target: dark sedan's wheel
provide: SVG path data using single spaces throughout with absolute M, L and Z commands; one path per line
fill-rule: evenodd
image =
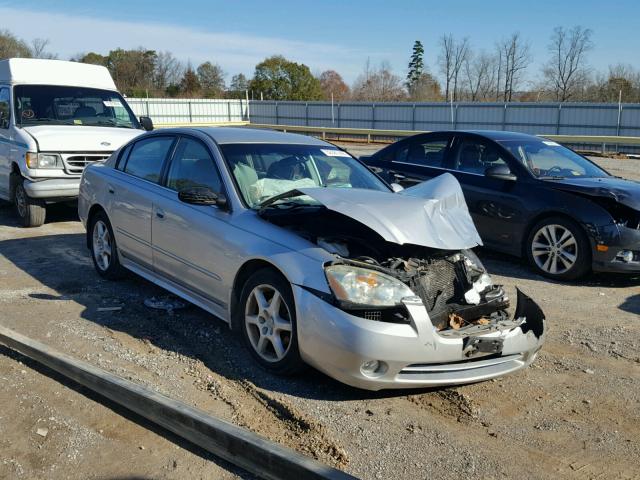
M 561 217 L 551 217 L 540 221 L 532 229 L 527 242 L 527 254 L 531 265 L 541 274 L 547 277 L 562 280 L 575 280 L 585 275 L 589 272 L 591 264 L 591 253 L 589 241 L 581 227 L 571 220 Z
M 44 224 L 46 215 L 46 209 L 45 204 L 42 200 L 29 197 L 24 187 L 24 180 L 20 175 L 12 174 L 11 181 L 12 185 L 14 205 L 24 227 L 38 227 Z
M 275 373 L 284 375 L 297 373 L 303 370 L 305 366 L 300 357 L 298 346 L 294 298 L 289 283 L 278 273 L 270 269 L 263 269 L 254 273 L 246 282 L 241 293 L 240 304 L 242 309 L 242 334 L 246 344 L 252 355 L 261 366 Z
M 88 230 L 90 237 L 90 242 L 92 258 L 96 271 L 103 277 L 109 280 L 115 280 L 119 279 L 123 276 L 124 270 L 119 261 L 115 239 L 112 228 L 107 216 L 104 212 L 99 212 L 91 218 Z

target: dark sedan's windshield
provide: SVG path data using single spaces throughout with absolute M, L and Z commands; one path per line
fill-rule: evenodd
M 16 123 L 21 126 L 42 125 L 73 125 L 117 127 L 128 128 L 140 128 L 133 113 L 120 95 L 116 92 L 98 89 L 66 86 L 34 85 L 18 85 L 14 89 L 16 116 Z
M 594 164 L 571 150 L 553 141 L 539 140 L 502 140 L 500 144 L 507 149 L 531 171 L 536 177 L 541 178 L 605 177 L 609 175 Z
M 249 207 L 254 208 L 275 196 L 298 188 L 313 187 L 358 188 L 389 191 L 387 185 L 361 164 L 347 153 L 329 145 L 324 146 L 277 144 L 224 144 L 220 146 L 239 188 L 241 194 Z M 314 204 L 314 200 L 304 195 L 286 199 L 291 202 Z

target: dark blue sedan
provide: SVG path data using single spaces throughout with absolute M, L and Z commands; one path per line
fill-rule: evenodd
M 447 131 L 420 134 L 401 140 L 361 160 L 387 181 L 407 187 L 446 172 L 452 173 L 461 183 L 469 209 L 485 245 L 491 249 L 526 258 L 538 272 L 548 277 L 564 280 L 576 279 L 592 271 L 640 272 L 640 183 L 612 176 L 590 160 L 555 142 L 526 134 L 498 131 Z

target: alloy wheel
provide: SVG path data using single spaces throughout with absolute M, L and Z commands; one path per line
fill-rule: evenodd
M 567 228 L 558 224 L 543 225 L 535 234 L 531 246 L 531 252 L 536 265 L 544 272 L 554 275 L 559 275 L 565 273 L 575 265 L 578 258 L 578 243 L 573 233 Z
M 111 236 L 108 228 L 102 220 L 99 220 L 95 222 L 93 230 L 93 253 L 96 263 L 101 270 L 104 271 L 108 270 L 111 263 L 112 253 L 112 245 Z
M 289 308 L 280 292 L 274 286 L 263 284 L 255 287 L 248 296 L 245 308 L 245 325 L 251 345 L 257 354 L 263 359 L 269 362 L 278 362 L 285 357 L 291 345 L 292 333 L 292 319 Z

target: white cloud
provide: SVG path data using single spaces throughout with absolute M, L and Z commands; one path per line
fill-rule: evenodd
M 207 32 L 176 25 L 113 20 L 59 13 L 39 12 L 6 7 L 0 7 L 0 17 L 4 26 L 18 36 L 29 41 L 36 37 L 50 39 L 49 50 L 58 54 L 62 60 L 80 53 L 94 51 L 103 54 L 114 48 L 135 48 L 142 46 L 159 51 L 170 51 L 179 59 L 197 64 L 207 60 L 219 63 L 229 75 L 241 72 L 251 76 L 255 64 L 274 54 L 281 54 L 291 60 L 307 64 L 314 73 L 329 69 L 336 69 L 348 82 L 353 81 L 362 69 L 367 56 L 371 56 L 373 61 L 378 61 L 378 57 L 342 45 L 293 40 L 230 32 Z

